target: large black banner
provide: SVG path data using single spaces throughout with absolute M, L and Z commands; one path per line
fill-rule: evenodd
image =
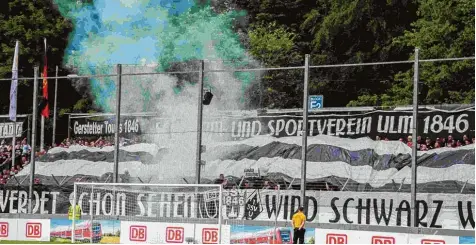
M 411 111 L 377 111 L 348 115 L 330 112 L 308 115 L 309 136 L 324 135 L 329 135 L 349 138 L 368 137 L 374 138 L 380 136 L 395 140 L 408 137 L 411 133 L 413 119 Z M 215 138 L 225 140 L 236 140 L 248 138 L 260 135 L 269 135 L 275 137 L 300 136 L 302 128 L 302 116 L 298 115 L 283 114 L 265 115 L 253 117 L 238 117 L 204 118 L 203 131 Z M 418 119 L 418 129 L 419 135 L 432 138 L 445 138 L 450 135 L 457 139 L 461 139 L 466 134 L 469 138 L 474 137 L 474 107 L 456 111 L 432 110 L 420 111 Z M 146 117 L 125 117 L 121 119 L 120 134 L 136 135 L 145 134 L 174 134 L 185 130 L 183 124 L 169 119 Z M 114 134 L 114 121 L 111 117 L 107 119 L 103 118 L 99 119 L 87 118 L 75 118 L 71 120 L 73 135 L 77 136 L 92 135 L 102 136 Z M 194 121 L 187 119 L 193 127 Z
M 404 193 L 394 193 L 334 192 L 308 191 L 303 203 L 298 190 L 225 190 L 222 194 L 223 218 L 240 220 L 242 219 L 272 221 L 277 220 L 281 221 L 290 220 L 297 208 L 303 204 L 307 206 L 307 221 L 311 222 L 409 227 L 412 225 L 409 195 Z M 134 219 L 156 220 L 160 218 L 172 219 L 176 218 L 181 220 L 189 218 L 214 219 L 218 217 L 219 208 L 218 192 L 212 189 L 196 193 L 192 188 L 186 188 L 164 191 L 160 191 L 150 186 L 120 187 L 116 190 L 110 186 L 102 186 L 98 184 L 94 188 L 81 186 L 77 186 L 76 201 L 80 205 L 82 216 L 92 213 L 96 216 L 128 217 Z M 417 194 L 416 212 L 418 216 L 418 227 L 469 230 L 474 230 L 474 195 L 452 194 Z M 34 214 L 67 214 L 69 206 L 73 203 L 73 185 L 63 187 L 57 186 L 35 186 L 32 199 L 32 210 Z M 0 213 L 27 213 L 28 203 L 28 187 L 3 186 L 0 190 Z
M 1 117 L 0 120 L 0 139 L 7 138 L 12 138 L 14 133 L 14 122 L 10 121 L 8 117 Z M 25 117 L 17 117 L 16 128 L 16 137 L 19 137 L 26 136 L 27 122 L 27 118 Z

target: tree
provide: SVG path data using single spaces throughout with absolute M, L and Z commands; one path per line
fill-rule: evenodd
M 302 59 L 295 48 L 295 44 L 296 34 L 291 31 L 287 28 L 279 25 L 275 22 L 268 23 L 260 22 L 251 25 L 248 31 L 249 51 L 252 55 L 263 63 L 266 67 L 276 67 L 285 64 L 290 64 L 297 63 Z M 260 84 L 253 88 L 254 92 L 259 90 L 259 93 L 255 96 L 256 100 L 261 101 L 260 106 L 267 105 L 268 108 L 287 108 L 294 106 L 298 107 L 302 99 L 302 95 L 296 87 L 302 86 L 300 80 L 296 79 L 302 71 L 291 71 L 267 71 L 261 78 Z
M 404 32 L 404 35 L 398 37 L 393 40 L 393 45 L 403 51 L 418 47 L 420 51 L 419 59 L 425 59 L 463 57 L 474 57 L 474 37 L 475 23 L 473 1 L 467 0 L 458 1 L 454 0 L 442 2 L 435 0 L 424 0 L 419 2 L 418 11 L 418 19 L 412 23 L 412 29 Z M 428 104 L 453 103 L 474 103 L 474 60 L 465 60 L 467 61 L 431 62 L 420 63 L 419 74 L 420 81 L 424 83 L 421 95 L 421 103 Z M 392 86 L 381 95 L 377 94 L 372 95 L 379 97 L 383 105 L 387 106 L 412 104 L 412 95 L 413 69 L 409 68 L 404 72 L 398 73 Z M 354 104 L 358 104 L 368 99 L 362 95 Z M 410 59 L 414 59 L 413 51 L 407 53 Z
M 11 0 L 7 1 L 0 1 L 0 33 L 2 33 L 2 39 L 0 39 L 0 77 L 5 78 L 11 78 L 11 72 L 16 39 L 20 41 L 19 72 L 19 77 L 33 77 L 33 66 L 43 66 L 43 62 L 44 48 L 43 39 L 46 38 L 49 47 L 48 52 L 49 74 L 54 74 L 55 66 L 61 64 L 63 53 L 67 43 L 67 37 L 65 34 L 71 30 L 71 26 L 54 8 L 51 1 L 45 0 L 34 1 L 26 0 Z M 18 101 L 23 102 L 18 104 L 18 113 L 27 113 L 31 111 L 32 93 L 32 80 L 20 82 L 18 96 Z M 0 82 L 0 96 L 3 98 L 9 98 L 10 82 Z M 0 109 L 2 113 L 8 112 L 8 103 L 2 103 Z
M 42 72 L 44 49 L 43 38 L 47 39 L 48 50 L 47 54 L 48 60 L 48 74 L 50 78 L 55 75 L 55 67 L 59 65 L 59 76 L 68 74 L 68 71 L 62 68 L 63 55 L 67 45 L 68 39 L 68 34 L 72 31 L 72 26 L 70 22 L 61 16 L 56 7 L 51 0 L 5 0 L 0 2 L 0 32 L 3 36 L 0 40 L 0 77 L 5 78 L 11 78 L 11 73 L 14 50 L 16 40 L 20 41 L 19 72 L 19 77 L 33 77 L 34 66 L 39 66 L 39 72 Z M 68 111 L 76 102 L 82 98 L 74 88 L 69 81 L 63 81 L 59 80 L 58 89 L 58 106 L 59 110 Z M 33 88 L 33 80 L 19 81 L 17 104 L 17 114 L 27 114 L 32 112 Z M 11 83 L 2 81 L 0 84 L 0 98 L 9 98 L 10 86 Z M 65 136 L 67 131 L 66 118 L 59 118 L 57 131 L 59 135 Z M 50 111 L 52 113 L 54 93 L 54 80 L 49 79 Z M 0 114 L 7 114 L 9 109 L 9 99 L 4 99 L 0 105 Z M 45 120 L 46 135 L 51 135 L 50 129 L 51 129 L 52 120 Z M 39 81 L 38 94 L 40 98 L 41 95 L 41 81 Z M 45 137 L 45 142 L 49 145 L 50 137 Z
M 406 53 L 396 49 L 392 44 L 393 39 L 402 35 L 416 17 L 415 12 L 416 6 L 413 1 L 348 0 L 318 1 L 317 6 L 306 14 L 300 28 L 309 32 L 313 37 L 311 46 L 312 64 L 317 65 L 356 63 L 386 61 L 407 59 Z M 367 93 L 378 94 L 383 92 L 390 86 L 388 82 L 400 67 L 396 66 L 358 66 L 354 67 L 316 69 L 311 72 L 310 93 L 324 94 L 326 98 L 326 104 L 333 106 L 345 106 L 349 101 Z

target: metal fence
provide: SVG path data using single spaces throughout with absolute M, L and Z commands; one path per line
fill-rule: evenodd
M 246 107 L 259 111 L 268 108 L 278 109 L 284 111 L 296 108 L 303 108 L 296 113 L 303 121 L 303 126 L 296 135 L 303 135 L 299 145 L 304 146 L 293 150 L 301 151 L 295 168 L 300 172 L 300 177 L 278 176 L 270 176 L 267 181 L 272 182 L 284 190 L 300 190 L 301 201 L 305 199 L 307 190 L 371 192 L 376 191 L 358 183 L 358 175 L 355 183 L 346 178 L 331 177 L 325 181 L 307 181 L 308 171 L 319 171 L 308 164 L 308 111 L 310 94 L 327 94 L 318 84 L 336 82 L 334 97 L 325 99 L 336 101 L 342 96 L 343 86 L 350 87 L 357 91 L 361 85 L 354 82 L 369 77 L 360 78 L 338 77 L 343 69 L 369 69 L 367 73 L 371 73 L 372 69 L 389 69 L 384 78 L 380 77 L 370 82 L 371 86 L 396 75 L 400 70 L 413 67 L 412 98 L 413 118 L 418 118 L 420 73 L 420 65 L 430 62 L 460 62 L 466 60 L 474 60 L 474 57 L 431 59 L 420 60 L 417 48 L 413 60 L 367 63 L 320 65 L 310 65 L 310 58 L 307 54 L 303 66 L 267 68 L 254 68 L 236 69 L 227 67 L 222 61 L 201 61 L 185 67 L 181 66 L 177 67 L 177 71 L 157 72 L 157 67 L 122 65 L 94 69 L 90 75 L 57 76 L 46 78 L 56 80 L 55 87 L 61 81 L 71 82 L 80 87 L 91 79 L 95 80 L 87 94 L 95 98 L 96 103 L 114 113 L 114 128 L 110 128 L 114 132 L 114 163 L 111 169 L 113 173 L 113 182 L 118 182 L 119 174 L 129 167 L 120 163 L 121 129 L 121 117 L 127 117 L 137 111 L 157 111 L 157 118 L 172 115 L 172 122 L 167 126 L 172 127 L 169 131 L 149 133 L 140 137 L 153 142 L 161 142 L 162 146 L 180 145 L 178 150 L 170 149 L 169 158 L 160 160 L 165 163 L 171 162 L 175 164 L 145 165 L 141 171 L 145 173 L 159 170 L 167 176 L 155 181 L 165 183 L 172 178 L 196 177 L 184 181 L 199 184 L 202 179 L 211 175 L 206 172 L 208 163 L 202 158 L 205 152 L 209 154 L 210 146 L 218 134 L 231 133 L 213 129 L 208 119 L 215 117 L 236 117 L 236 110 Z M 411 211 L 417 206 L 418 178 L 416 165 L 418 154 L 417 150 L 418 128 L 418 120 L 413 120 L 411 125 L 412 147 L 411 180 L 406 179 L 376 192 L 411 192 Z M 37 96 L 38 80 L 42 78 L 35 67 L 34 78 L 18 78 L 18 80 L 34 81 L 33 118 L 37 118 Z M 31 158 L 29 199 L 31 204 L 33 180 L 35 173 L 35 157 Z M 265 91 L 269 84 L 274 82 L 283 84 L 281 91 L 272 90 Z M 54 111 L 53 141 L 57 140 L 55 136 L 57 110 L 55 94 Z M 203 98 L 213 93 L 212 106 L 203 105 Z M 32 142 L 36 142 L 37 133 L 36 120 L 33 120 L 32 135 Z M 173 98 L 165 102 L 159 100 L 155 95 Z M 412 212 L 412 224 L 417 224 L 418 217 Z M 238 178 L 235 182 L 239 187 L 246 182 Z M 323 76 L 322 70 L 336 70 Z M 35 144 L 32 144 L 32 153 L 36 151 Z M 265 184 L 262 178 L 262 183 L 258 180 L 257 186 Z M 235 115 L 227 114 L 226 111 L 234 111 Z M 185 98 L 188 103 L 181 103 Z M 409 188 L 401 188 L 409 184 Z M 71 118 L 81 118 L 75 115 Z M 174 97 L 174 93 L 181 96 Z M 70 126 L 68 119 L 68 131 Z

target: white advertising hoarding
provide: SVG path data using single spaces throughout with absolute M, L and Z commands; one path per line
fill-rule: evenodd
M 0 240 L 16 240 L 17 238 L 17 219 L 2 219 L 4 218 L 0 219 Z
M 0 219 L 0 240 L 8 240 L 31 241 L 50 241 L 50 220 L 46 219 Z
M 458 244 L 459 242 L 459 237 L 457 236 L 445 236 L 431 235 L 411 234 L 410 236 L 409 234 L 409 239 L 408 243 L 411 244 Z
M 50 241 L 50 219 L 18 219 L 17 239 L 23 241 Z
M 218 225 L 208 224 L 191 224 L 169 223 L 146 222 L 121 221 L 121 228 L 120 243 L 162 243 L 160 244 L 170 243 L 180 244 L 193 242 L 201 244 L 218 244 L 219 234 Z M 229 243 L 230 231 L 229 226 L 222 225 L 222 244 L 226 244 Z
M 316 229 L 315 234 L 315 243 L 318 244 L 459 244 L 459 236 L 443 236 L 429 235 L 413 234 L 399 233 L 381 232 L 350 230 L 320 229 Z

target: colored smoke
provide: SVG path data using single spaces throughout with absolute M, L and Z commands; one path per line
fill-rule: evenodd
M 74 30 L 69 37 L 69 45 L 64 59 L 68 65 L 73 65 L 81 75 L 115 73 L 114 64 L 158 64 L 157 71 L 165 71 L 177 62 L 184 62 L 203 59 L 208 60 L 220 60 L 225 68 L 239 68 L 250 65 L 250 60 L 239 41 L 238 35 L 233 31 L 233 21 L 245 13 L 232 11 L 220 14 L 214 13 L 210 5 L 196 4 L 191 0 L 95 0 L 90 3 L 72 2 L 68 0 L 55 0 L 61 13 L 73 22 Z M 115 103 L 115 82 L 113 78 L 93 79 L 90 82 L 91 93 L 94 97 L 96 105 L 105 111 L 113 111 Z M 141 94 L 140 98 L 135 94 L 134 105 L 124 104 L 126 110 L 131 109 L 135 112 L 153 109 L 148 107 L 153 97 L 158 95 L 150 94 L 150 87 L 155 85 L 143 76 L 128 79 L 133 81 L 133 86 L 140 88 Z M 242 72 L 233 75 L 240 82 L 241 102 L 245 90 L 255 78 L 255 74 Z M 208 79 L 209 86 L 214 87 L 215 80 Z M 191 83 L 196 81 L 179 81 L 180 84 Z M 142 102 L 142 106 L 137 106 L 138 99 Z M 141 72 L 138 68 L 134 68 L 137 72 Z M 146 72 L 151 70 L 145 67 Z
M 206 69 L 216 69 L 223 70 L 249 67 L 255 64 L 241 44 L 238 35 L 233 29 L 234 22 L 245 14 L 243 12 L 231 11 L 217 14 L 208 3 L 196 3 L 192 0 L 86 0 L 74 2 L 70 0 L 54 0 L 61 14 L 72 21 L 74 29 L 69 38 L 69 44 L 65 56 L 65 65 L 73 65 L 79 75 L 116 73 L 115 64 L 124 64 L 122 74 L 175 70 L 186 71 L 198 71 L 198 59 L 210 60 L 204 64 Z M 159 163 L 163 163 L 163 171 L 168 178 L 192 176 L 194 171 L 196 135 L 197 98 L 198 92 L 195 84 L 198 79 L 198 72 L 185 75 L 158 75 L 122 76 L 121 112 L 135 112 L 150 111 L 157 112 L 172 119 L 175 130 L 170 134 L 146 135 L 160 146 L 168 148 L 168 154 L 161 159 Z M 205 73 L 205 87 L 211 89 L 214 95 L 211 105 L 204 108 L 204 118 L 219 110 L 232 110 L 241 109 L 245 98 L 246 91 L 260 74 L 252 72 L 222 72 L 220 73 Z M 114 112 L 115 102 L 116 79 L 112 78 L 90 79 L 87 85 L 96 105 L 106 112 Z M 203 142 L 207 142 L 207 134 Z

